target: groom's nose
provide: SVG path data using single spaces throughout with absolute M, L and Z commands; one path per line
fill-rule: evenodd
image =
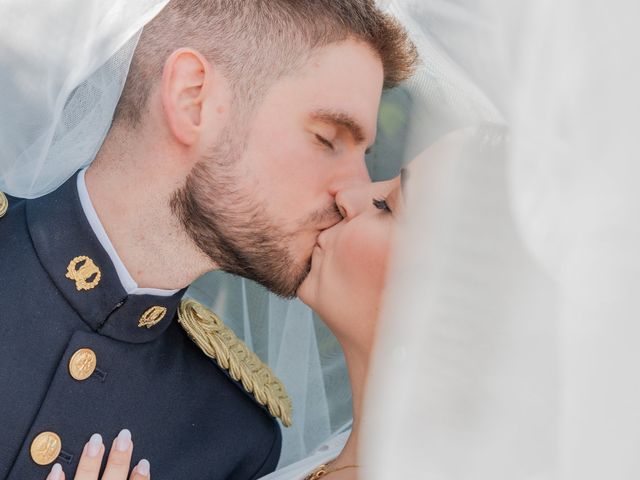
M 363 157 L 361 158 L 347 160 L 338 170 L 335 170 L 329 188 L 329 192 L 332 196 L 336 196 L 339 192 L 365 184 L 370 184 L 371 181 L 367 167 Z

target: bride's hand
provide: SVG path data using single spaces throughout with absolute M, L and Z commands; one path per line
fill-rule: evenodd
M 121 431 L 118 436 L 113 442 L 105 470 L 100 480 L 150 480 L 150 466 L 148 460 L 140 460 L 128 477 L 133 448 L 133 443 L 131 439 L 131 433 L 126 429 Z M 105 447 L 99 434 L 94 434 L 85 446 L 75 475 L 74 480 L 98 480 L 101 464 L 105 451 Z M 46 480 L 66 480 L 60 464 L 55 464 Z

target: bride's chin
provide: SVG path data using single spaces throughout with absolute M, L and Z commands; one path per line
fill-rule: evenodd
M 304 303 L 311 307 L 309 304 L 309 289 L 310 291 L 309 284 L 310 280 L 309 277 L 313 274 L 310 272 L 302 283 L 301 283 L 296 292 L 297 297 Z
M 319 272 L 320 261 L 316 254 L 316 250 L 315 248 L 311 258 L 311 264 L 309 272 L 304 280 L 298 288 L 296 294 L 301 301 L 309 306 L 309 307 L 314 308 L 312 304 L 314 296 L 313 293 L 314 289 L 314 285 L 317 285 Z
M 313 293 L 316 291 L 317 279 L 317 273 L 313 266 L 305 279 L 300 285 L 296 293 L 297 297 L 304 303 L 311 308 L 315 310 L 317 306 L 315 301 L 317 296 Z

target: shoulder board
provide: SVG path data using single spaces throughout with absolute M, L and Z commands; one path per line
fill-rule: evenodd
M 6 214 L 9 205 L 7 197 L 3 192 L 0 192 L 0 218 L 1 218 Z
M 276 377 L 271 369 L 259 359 L 257 355 L 243 342 L 211 311 L 199 303 L 191 299 L 186 299 L 181 302 L 178 312 L 178 320 L 189 336 L 206 355 L 216 361 L 220 367 L 227 371 L 232 379 L 241 383 L 245 390 L 254 396 L 255 400 L 261 405 L 265 406 L 274 417 L 279 418 L 284 426 L 288 427 L 292 425 L 292 403 L 282 382 Z

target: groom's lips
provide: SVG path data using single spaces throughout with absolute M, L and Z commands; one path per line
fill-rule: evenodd
M 325 230 L 329 229 L 339 223 L 343 218 L 335 204 L 327 207 L 324 211 L 313 216 L 314 220 L 313 224 L 320 234 Z

